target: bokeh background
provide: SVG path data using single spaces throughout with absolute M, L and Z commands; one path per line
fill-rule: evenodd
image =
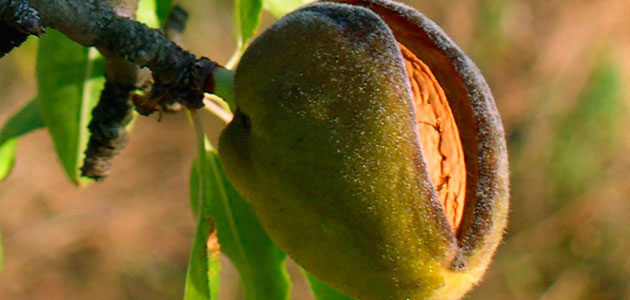
M 624 0 L 423 0 L 408 2 L 439 23 L 477 63 L 492 88 L 507 132 L 511 166 L 512 200 L 510 224 L 505 239 L 482 283 L 466 299 L 630 299 L 630 102 L 630 1 Z M 184 113 L 138 119 L 129 145 L 115 161 L 113 173 L 106 181 L 79 190 L 65 178 L 45 129 L 20 138 L 16 165 L 10 177 L 0 184 L 0 227 L 6 252 L 0 282 L 0 299 L 180 299 L 183 291 L 185 272 L 195 224 L 188 203 L 188 172 L 195 155 L 194 134 Z M 234 46 L 231 30 L 232 3 L 227 0 L 183 0 L 176 2 L 188 10 L 191 18 L 183 42 L 193 52 L 225 63 Z M 37 39 L 31 39 L 22 47 L 0 60 L 0 124 L 36 95 L 34 67 Z M 243 299 L 236 273 L 228 266 L 224 267 L 221 300 Z M 288 264 L 295 281 L 293 299 L 312 299 L 293 263 Z M 214 140 L 223 124 L 208 114 L 205 124 Z M 269 25 L 273 18 L 265 13 L 262 24 Z

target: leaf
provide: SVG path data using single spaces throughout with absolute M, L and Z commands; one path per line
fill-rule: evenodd
M 202 206 L 208 207 L 208 193 L 203 189 L 204 185 L 200 171 L 200 162 L 198 158 L 193 164 L 190 175 L 190 195 L 193 212 L 198 221 L 194 242 L 190 257 L 186 280 L 184 296 L 184 300 L 203 300 L 218 299 L 219 273 L 220 269 L 218 247 L 213 247 L 208 250 L 208 241 L 213 241 L 212 245 L 216 245 L 216 229 L 212 218 Z M 202 216 L 198 215 L 199 210 L 206 213 Z
M 17 139 L 9 139 L 4 143 L 0 144 L 0 181 L 3 181 L 9 174 L 14 164 L 16 153 L 17 143 Z
M 250 40 L 255 34 L 260 22 L 260 14 L 263 8 L 271 13 L 278 18 L 290 12 L 303 5 L 315 1 L 313 0 L 234 0 L 234 31 L 237 42 L 237 48 L 230 59 L 226 64 L 227 69 L 234 69 L 237 64 L 240 57 L 247 47 Z
M 242 54 L 246 48 L 249 41 L 254 35 L 260 22 L 260 14 L 262 11 L 262 0 L 234 0 L 234 6 L 233 23 L 235 37 L 237 44 L 235 51 L 232 56 L 226 64 L 226 68 L 233 69 L 236 65 Z
M 279 18 L 288 13 L 293 11 L 299 7 L 306 4 L 315 1 L 313 0 L 264 0 L 264 9 L 268 11 L 272 14 L 277 18 Z
M 171 10 L 173 0 L 154 0 L 156 4 L 156 14 L 160 25 L 163 25 L 166 21 Z M 146 1 L 148 0 L 144 0 L 142 1 Z
M 208 202 L 204 204 L 192 201 L 193 205 L 197 203 L 199 207 L 197 211 L 203 214 L 210 214 L 215 219 L 221 251 L 227 255 L 234 264 L 240 275 L 245 292 L 245 300 L 289 299 L 290 285 L 288 274 L 285 269 L 285 262 L 286 256 L 268 237 L 251 208 L 242 198 L 226 178 L 215 150 L 210 149 L 206 153 L 206 158 L 197 160 L 206 166 L 201 165 L 201 172 L 192 170 L 201 175 L 201 180 L 195 184 L 191 184 L 191 187 L 201 187 L 200 191 L 190 193 Z M 203 193 L 203 197 L 197 196 Z
M 218 299 L 218 284 L 213 283 L 218 281 L 219 266 L 218 256 L 214 258 L 208 255 L 207 246 L 207 238 L 215 235 L 215 231 L 211 227 L 212 225 L 207 222 L 199 222 L 195 234 L 195 238 L 189 261 L 186 279 L 184 295 L 183 300 L 211 300 Z
M 44 126 L 36 100 L 32 100 L 7 121 L 0 132 L 0 181 L 4 180 L 9 173 L 13 165 L 15 159 L 17 142 L 17 137 Z
M 38 104 L 36 99 L 33 99 L 7 121 L 0 132 L 0 144 L 7 142 L 9 140 L 30 132 L 36 129 L 44 127 L 44 124 L 39 109 Z
M 212 199 L 211 211 L 215 217 L 222 251 L 230 258 L 239 272 L 245 292 L 245 299 L 254 300 L 277 299 L 289 299 L 290 284 L 288 274 L 285 269 L 285 262 L 286 256 L 268 237 L 250 206 L 246 203 L 226 178 L 220 163 L 217 152 L 213 150 L 208 153 L 214 188 L 217 193 Z
M 83 185 L 89 181 L 80 177 L 79 168 L 83 161 L 85 151 L 89 137 L 87 126 L 91 118 L 91 111 L 98 101 L 104 83 L 103 68 L 104 62 L 97 50 L 80 46 L 67 38 L 56 30 L 52 30 L 40 39 L 37 62 L 38 94 L 39 105 L 42 117 L 50 132 L 59 158 L 66 173 L 71 180 L 79 185 Z M 139 2 L 138 20 L 156 28 L 159 24 L 156 14 L 158 4 L 163 10 L 166 4 L 159 0 L 143 0 Z
M 559 124 L 552 149 L 552 155 L 548 173 L 552 178 L 551 184 L 558 199 L 571 200 L 577 195 L 582 194 L 605 178 L 606 169 L 616 161 L 612 159 L 618 156 L 617 152 L 619 143 L 620 121 L 624 107 L 622 99 L 622 82 L 620 71 L 612 58 L 601 57 L 591 74 L 587 85 L 581 94 L 572 110 Z
M 320 280 L 313 275 L 310 274 L 305 271 L 303 271 L 310 284 L 313 294 L 317 300 L 350 300 L 354 299 L 345 295 L 330 287 Z
M 190 173 L 189 187 L 190 201 L 191 208 L 195 217 L 198 218 L 198 213 L 199 209 L 200 201 L 202 201 L 203 193 L 200 179 L 201 180 L 199 172 L 199 163 L 197 158 L 193 163 Z
M 191 253 L 189 263 L 186 280 L 184 295 L 184 300 L 211 300 L 218 299 L 218 287 L 219 271 L 220 267 L 219 262 L 219 249 L 207 249 L 208 240 L 216 240 L 216 231 L 209 219 L 199 222 L 195 235 L 195 239 Z
M 243 45 L 243 48 L 254 35 L 257 28 L 260 22 L 260 14 L 262 11 L 262 0 L 235 0 L 234 15 L 234 22 L 236 38 L 240 45 Z
M 88 180 L 80 178 L 79 167 L 82 163 L 89 135 L 87 126 L 91 118 L 91 111 L 97 102 L 104 84 L 103 69 L 103 61 L 95 49 L 83 47 L 73 42 L 57 31 L 51 30 L 40 39 L 36 70 L 38 82 L 38 100 L 41 116 L 48 128 L 54 143 L 58 156 L 67 175 L 75 184 L 84 185 Z
M 168 16 L 172 2 L 171 0 L 142 0 L 138 2 L 138 8 L 136 14 L 138 21 L 143 23 L 152 28 L 157 28 L 161 26 L 165 21 Z

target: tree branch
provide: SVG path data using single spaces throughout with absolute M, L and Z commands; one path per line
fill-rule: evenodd
M 39 16 L 36 10 L 32 8 L 26 0 L 0 0 L 0 20 L 6 23 L 25 34 L 29 34 L 38 36 L 44 33 L 44 29 Z
M 145 108 L 138 111 L 146 114 L 154 111 L 160 99 L 169 98 L 174 99 L 192 108 L 199 108 L 203 106 L 203 92 L 213 92 L 214 86 L 212 71 L 217 67 L 216 63 L 207 58 L 198 59 L 192 54 L 183 50 L 174 43 L 168 40 L 162 31 L 150 28 L 145 25 L 124 17 L 116 15 L 111 5 L 104 1 L 88 0 L 30 0 L 32 5 L 38 12 L 44 25 L 57 29 L 76 42 L 85 46 L 95 46 L 103 51 L 105 56 L 112 55 L 119 56 L 140 66 L 149 68 L 153 73 L 155 81 L 152 98 L 147 101 Z
M 126 146 L 129 136 L 126 127 L 133 118 L 131 99 L 133 91 L 138 89 L 141 71 L 139 67 L 118 56 L 110 54 L 106 58 L 105 71 L 106 82 L 98 103 L 92 112 L 92 118 L 88 127 L 91 134 L 85 154 L 84 162 L 81 168 L 82 176 L 90 177 L 98 181 L 102 180 L 110 174 L 114 157 Z M 135 20 L 135 15 L 138 0 L 121 1 L 113 4 L 117 15 Z M 98 49 L 103 53 L 108 53 L 108 49 Z
M 74 41 L 84 46 L 95 46 L 106 57 L 105 76 L 107 80 L 99 102 L 92 113 L 93 117 L 89 127 L 91 134 L 82 171 L 82 175 L 101 180 L 109 174 L 113 157 L 120 151 L 128 139 L 125 127 L 131 119 L 130 97 L 140 86 L 139 82 L 142 72 L 138 66 L 151 69 L 154 79 L 149 96 L 133 98 L 136 110 L 142 114 L 149 114 L 160 108 L 179 102 L 190 108 L 200 108 L 204 106 L 204 92 L 215 93 L 215 78 L 219 84 L 217 90 L 219 95 L 231 104 L 233 73 L 219 66 L 208 58 L 197 58 L 174 43 L 160 30 L 152 29 L 134 20 L 138 0 L 27 0 L 0 0 L 0 33 L 8 32 L 0 42 L 0 51 L 6 47 L 8 51 L 23 41 L 28 34 L 41 34 L 45 25 L 58 30 Z M 179 36 L 184 27 L 187 16 L 184 11 L 176 10 L 169 21 L 167 31 L 172 36 Z
M 38 36 L 44 32 L 44 28 L 38 15 L 37 11 L 30 7 L 26 0 L 0 0 L 0 58 L 25 41 L 29 35 L 34 35 Z

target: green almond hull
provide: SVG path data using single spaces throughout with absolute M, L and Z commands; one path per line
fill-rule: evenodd
M 237 110 L 233 120 L 220 136 L 219 152 L 226 174 L 243 197 L 250 203 L 272 239 L 305 269 L 349 296 L 364 300 L 451 299 L 460 297 L 482 276 L 496 245 L 481 256 L 470 252 L 471 263 L 458 269 L 453 267 L 465 257 L 450 229 L 427 176 L 418 139 L 409 84 L 394 34 L 379 16 L 362 7 L 331 3 L 320 3 L 287 15 L 258 37 L 246 51 L 236 71 L 234 87 Z

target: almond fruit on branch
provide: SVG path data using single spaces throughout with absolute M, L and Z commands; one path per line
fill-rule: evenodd
M 507 221 L 509 192 L 507 154 L 502 125 L 491 92 L 476 66 L 434 22 L 412 8 L 396 2 L 383 0 L 323 1 L 303 8 L 284 17 L 259 36 L 246 51 L 236 71 L 234 85 L 235 117 L 221 135 L 219 153 L 228 177 L 245 199 L 249 201 L 272 239 L 308 271 L 348 295 L 362 300 L 455 299 L 462 297 L 483 275 L 502 237 Z

